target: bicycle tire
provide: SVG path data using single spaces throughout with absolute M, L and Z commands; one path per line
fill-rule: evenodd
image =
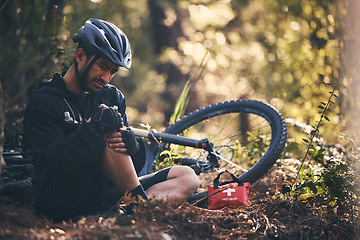
M 240 128 L 236 129 L 242 121 L 238 120 L 245 115 L 252 118 L 257 117 L 267 124 L 271 135 L 270 138 L 270 143 L 265 152 L 261 152 L 261 158 L 246 172 L 237 178 L 241 181 L 244 182 L 254 183 L 264 175 L 266 174 L 280 156 L 285 146 L 287 135 L 287 128 L 283 117 L 278 111 L 269 105 L 262 102 L 251 100 L 234 100 L 210 105 L 195 111 L 185 116 L 173 124 L 166 128 L 164 132 L 174 134 L 183 134 L 181 133 L 192 131 L 191 129 L 196 127 L 196 125 L 200 125 L 208 131 L 210 128 L 206 125 L 211 123 L 212 120 L 216 120 L 215 129 L 221 130 L 221 134 L 225 133 L 225 127 L 232 127 L 234 131 L 244 133 Z M 221 144 L 230 139 L 232 145 L 229 147 L 233 148 L 236 143 L 240 141 L 241 136 L 234 140 L 234 135 L 227 139 L 219 138 Z M 214 145 L 215 148 L 217 143 L 216 135 L 212 136 L 210 131 L 203 135 L 208 138 Z M 249 126 L 246 128 L 250 131 L 253 126 Z M 219 126 L 219 124 L 229 124 L 226 126 Z M 219 118 L 226 117 L 224 122 Z M 235 118 L 230 121 L 229 117 L 233 117 Z M 199 136 L 201 132 L 196 132 Z M 239 121 L 239 124 L 235 122 L 233 121 Z
M 5 156 L 4 158 L 6 163 L 6 167 L 4 168 L 1 176 L 2 178 L 2 187 L 0 190 L 0 194 L 5 196 L 10 195 L 16 195 L 27 194 L 30 192 L 32 184 L 31 179 L 32 164 L 30 163 L 31 159 L 23 159 L 19 157 L 18 158 L 14 157 Z

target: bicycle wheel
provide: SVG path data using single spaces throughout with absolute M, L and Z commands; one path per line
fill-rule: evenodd
M 272 107 L 259 101 L 247 100 L 236 100 L 210 105 L 195 111 L 189 114 L 170 126 L 165 131 L 166 133 L 177 134 L 196 139 L 202 139 L 207 138 L 213 145 L 213 149 L 219 161 L 219 168 L 230 168 L 239 176 L 239 180 L 246 182 L 253 183 L 263 176 L 274 164 L 281 154 L 285 146 L 287 134 L 287 130 L 285 122 L 280 113 Z M 175 148 L 178 154 L 187 159 L 195 159 L 199 167 L 208 166 L 207 161 L 208 152 L 201 149 L 197 149 L 181 146 L 171 146 L 167 145 L 166 147 Z

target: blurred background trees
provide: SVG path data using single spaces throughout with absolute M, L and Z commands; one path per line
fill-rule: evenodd
M 262 0 L 243 1 L 227 0 L 136 0 L 132 1 L 116 0 L 0 0 L 0 24 L 1 28 L 0 65 L 1 96 L 9 119 L 6 128 L 10 133 L 22 120 L 10 118 L 17 112 L 21 112 L 38 83 L 43 79 L 50 79 L 55 72 L 64 70 L 72 63 L 75 46 L 71 37 L 88 18 L 100 18 L 113 22 L 125 32 L 131 41 L 134 59 L 131 71 L 121 70 L 112 81 L 124 94 L 127 100 L 130 123 L 147 123 L 160 130 L 167 126 L 176 101 L 187 81 L 195 73 L 202 61 L 206 64 L 205 70 L 192 91 L 191 98 L 186 112 L 216 102 L 241 98 L 256 99 L 272 104 L 282 113 L 289 123 L 289 139 L 295 144 L 289 144 L 287 152 L 303 149 L 301 139 L 319 119 L 318 105 L 327 101 L 331 87 L 327 84 L 338 84 L 337 99 L 327 116 L 331 120 L 320 128 L 321 135 L 331 142 L 337 142 L 340 135 L 344 135 L 349 124 L 346 120 L 345 114 L 357 101 L 346 99 L 347 91 L 354 81 L 348 71 L 355 71 L 356 67 L 344 68 L 347 44 L 353 37 L 351 31 L 343 31 L 349 23 L 347 15 L 349 8 L 349 1 L 289 0 L 270 1 Z

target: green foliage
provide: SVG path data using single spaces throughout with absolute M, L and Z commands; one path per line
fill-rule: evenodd
M 356 171 L 354 158 L 358 158 L 357 154 L 347 153 L 340 147 L 336 146 L 325 146 L 316 136 L 319 131 L 319 127 L 325 119 L 328 123 L 330 120 L 326 115 L 329 106 L 333 103 L 332 98 L 337 97 L 335 94 L 336 85 L 334 85 L 327 103 L 323 102 L 317 107 L 323 112 L 320 112 L 321 116 L 317 124 L 310 133 L 310 140 L 302 139 L 308 146 L 307 151 L 299 168 L 298 173 L 292 185 L 291 195 L 296 199 L 304 201 L 308 203 L 314 203 L 321 208 L 339 214 L 339 216 L 349 217 L 348 212 L 353 213 L 354 208 L 357 198 L 360 193 L 356 186 L 358 179 L 358 172 Z M 307 155 L 311 161 L 306 170 L 304 166 Z M 314 143 L 318 144 L 315 147 Z
M 177 153 L 176 153 L 174 149 L 169 149 L 171 150 L 164 150 L 164 151 L 160 153 L 160 155 L 159 159 L 157 159 L 154 165 L 154 170 L 156 171 L 173 166 L 178 165 L 179 160 L 181 160 L 182 156 Z
M 306 171 L 302 169 L 296 184 L 292 192 L 292 196 L 297 199 L 311 203 L 316 203 L 317 206 L 327 209 L 336 213 L 341 217 L 349 217 L 349 214 L 353 212 L 357 203 L 357 199 L 360 193 L 357 185 L 358 179 L 358 174 L 355 163 L 354 158 L 357 159 L 359 157 L 353 153 L 346 153 L 341 147 L 321 145 L 316 146 L 312 145 L 309 150 L 309 156 L 313 162 L 308 167 Z
M 262 100 L 270 103 L 282 112 L 285 117 L 308 124 L 314 121 L 314 117 L 317 112 L 316 105 L 322 101 L 322 96 L 329 91 L 328 83 L 334 82 L 339 76 L 341 69 L 340 59 L 343 43 L 338 33 L 340 26 L 339 14 L 336 3 L 311 0 L 303 1 L 272 1 L 257 0 L 253 1 L 178 1 L 177 5 L 166 5 L 166 9 L 174 8 L 174 12 L 180 12 L 186 36 L 178 39 L 178 46 L 174 48 L 165 48 L 160 58 L 162 62 L 170 62 L 174 64 L 184 73 L 190 73 L 193 66 L 198 66 L 204 53 L 210 51 L 211 55 L 203 75 L 197 84 L 194 94 L 196 98 L 198 106 L 236 98 L 249 98 Z M 333 121 L 328 123 L 326 131 L 321 125 L 319 129 L 328 140 L 336 140 L 331 133 L 335 131 L 339 132 L 344 124 L 338 114 L 345 106 L 338 102 L 326 116 Z M 300 143 L 297 131 L 288 133 L 300 144 Z

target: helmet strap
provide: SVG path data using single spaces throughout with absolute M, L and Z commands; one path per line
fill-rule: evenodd
M 78 68 L 78 62 L 76 61 L 76 57 L 74 57 L 74 59 L 75 73 L 80 84 L 81 92 L 80 91 L 81 95 L 85 92 L 85 80 L 88 73 L 91 68 L 100 57 L 99 55 L 95 55 L 95 56 L 87 66 L 86 68 L 80 76 L 80 74 Z

